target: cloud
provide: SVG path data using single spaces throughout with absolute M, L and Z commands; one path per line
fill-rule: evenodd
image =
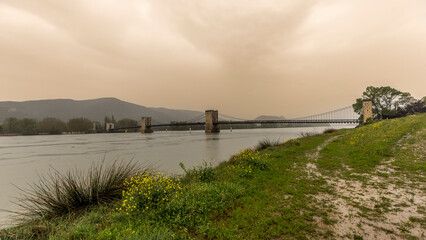
M 5 0 L 0 3 L 0 79 L 3 86 L 0 91 L 1 100 L 19 100 L 67 97 L 79 99 L 112 96 L 144 105 L 194 109 L 218 108 L 223 112 L 244 117 L 254 117 L 260 114 L 294 116 L 329 110 L 349 105 L 370 85 L 389 85 L 412 93 L 417 97 L 424 96 L 426 68 L 426 2 L 421 0 L 406 1 L 388 0 L 371 1 L 367 0 L 351 1 L 336 0 L 314 1 L 305 0 L 291 1 L 269 0 L 220 0 L 216 1 L 198 0 L 169 1 L 165 0 L 140 0 L 47 1 Z

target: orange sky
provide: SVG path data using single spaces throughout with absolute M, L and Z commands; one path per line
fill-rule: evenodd
M 85 99 L 113 97 L 145 106 L 201 110 L 214 108 L 225 114 L 248 118 L 262 114 L 295 117 L 313 114 L 351 105 L 367 86 L 379 86 L 388 85 L 403 91 L 409 91 L 416 99 L 426 95 L 426 0 L 323 0 L 319 1 L 247 0 L 144 0 L 90 0 L 57 1 L 1 0 L 0 8 L 0 101 L 17 101 L 60 98 Z

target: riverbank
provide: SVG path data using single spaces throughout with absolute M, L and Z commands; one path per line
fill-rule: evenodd
M 36 221 L 2 233 L 2 238 L 11 239 L 33 238 L 46 239 L 186 239 L 336 239 L 420 239 L 425 237 L 426 168 L 425 147 L 426 131 L 426 114 L 384 121 L 354 129 L 349 129 L 292 140 L 259 152 L 245 151 L 215 168 L 206 165 L 187 169 L 187 175 L 181 179 L 181 189 L 168 192 L 167 198 L 158 199 L 154 205 L 148 202 L 131 212 L 122 198 L 110 204 L 96 207 L 76 215 Z M 137 196 L 132 194 L 124 196 Z

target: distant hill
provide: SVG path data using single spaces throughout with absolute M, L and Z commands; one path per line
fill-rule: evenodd
M 133 119 L 139 121 L 141 117 L 146 116 L 152 117 L 153 123 L 167 123 L 171 121 L 184 121 L 201 115 L 204 112 L 185 110 L 180 110 L 161 108 L 151 108 L 123 101 L 116 98 L 98 98 L 100 99 L 84 100 L 58 99 L 17 102 L 8 101 L 4 102 L 0 102 L 0 124 L 5 119 L 9 117 L 24 118 L 34 118 L 40 120 L 47 117 L 52 117 L 67 121 L 72 118 L 83 117 L 103 123 L 104 117 L 113 115 L 116 120 L 127 118 Z
M 253 120 L 285 120 L 286 118 L 282 116 L 274 116 L 262 115 L 258 117 Z

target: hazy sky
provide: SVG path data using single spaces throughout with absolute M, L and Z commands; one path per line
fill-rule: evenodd
M 85 99 L 113 97 L 145 106 L 201 110 L 214 108 L 223 113 L 246 118 L 263 114 L 296 117 L 330 110 L 351 105 L 367 86 L 389 85 L 400 90 L 410 92 L 416 98 L 426 96 L 426 0 L 323 0 L 319 1 L 251 0 L 69 0 L 0 0 L 0 101 L 17 101 L 60 98 Z

